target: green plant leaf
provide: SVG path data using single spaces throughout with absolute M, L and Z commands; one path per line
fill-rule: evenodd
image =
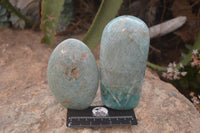
M 61 12 L 59 19 L 59 22 L 57 26 L 57 32 L 62 32 L 66 30 L 74 16 L 74 10 L 73 1 L 71 0 L 65 0 L 62 11 Z
M 95 48 L 100 41 L 102 34 L 104 28 L 108 22 L 114 18 L 117 14 L 123 1 L 124 0 L 102 0 L 101 4 L 97 13 L 94 19 L 92 24 L 89 29 L 84 38 L 82 41 L 92 50 Z
M 40 27 L 44 34 L 44 35 L 41 41 L 43 43 L 47 43 L 45 44 L 52 45 L 53 43 L 53 41 L 57 26 L 59 18 L 62 8 L 63 4 L 64 4 L 64 0 L 43 0 L 42 3 L 42 19 Z
M 164 71 L 162 72 L 167 71 L 167 67 L 163 67 L 152 63 L 148 61 L 147 63 L 147 67 L 148 65 L 149 67 L 159 71 Z
M 7 8 L 9 11 L 13 13 L 20 18 L 24 20 L 27 24 L 32 25 L 35 23 L 31 20 L 30 20 L 25 16 L 21 13 L 13 6 L 12 5 L 9 1 L 10 0 L 0 0 Z

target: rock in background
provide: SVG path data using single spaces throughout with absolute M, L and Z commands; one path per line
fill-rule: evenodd
M 9 27 L 10 23 L 9 25 L 9 13 L 6 7 L 0 2 L 0 27 L 5 27 L 3 28 L 8 27 Z
M 28 18 L 34 21 L 40 21 L 40 4 L 41 0 L 9 0 L 11 4 L 15 7 L 20 10 L 20 12 Z M 59 21 L 57 28 L 57 31 L 60 32 L 65 31 L 67 27 L 68 27 L 70 23 L 73 18 L 74 12 L 73 4 L 73 0 L 65 0 L 62 11 L 60 16 Z M 26 23 L 13 13 L 11 13 L 10 22 L 11 20 L 12 25 L 16 28 L 24 29 Z
M 27 16 L 30 16 L 32 20 L 35 20 L 37 18 L 37 14 L 38 16 L 40 9 L 39 11 L 39 6 L 40 0 L 9 0 L 13 6 L 14 6 L 21 10 L 27 10 L 25 11 Z
M 143 86 L 142 95 L 139 104 L 135 109 L 135 113 L 138 121 L 138 126 L 132 126 L 100 128 L 66 128 L 66 116 L 67 110 L 56 101 L 47 84 L 46 71 L 48 59 L 52 50 L 45 45 L 40 43 L 40 38 L 41 34 L 26 30 L 20 31 L 13 31 L 9 29 L 0 29 L 0 105 L 0 132 L 3 133 L 54 133 L 81 132 L 90 133 L 94 132 L 99 133 L 99 132 L 112 133 L 120 132 L 124 133 L 128 132 L 141 133 L 198 133 L 200 132 L 200 115 L 189 100 L 182 95 L 171 85 L 160 80 L 154 72 L 147 68 Z M 92 105 L 100 105 L 101 103 L 100 92 L 99 90 Z M 56 44 L 62 40 L 55 39 Z
M 26 16 L 26 17 L 34 22 L 37 22 L 38 23 L 40 19 L 40 1 L 42 0 L 9 0 L 12 5 L 18 10 L 20 11 L 18 12 L 22 12 L 20 13 Z M 11 11 L 9 20 L 14 28 L 24 29 L 26 25 L 25 21 L 20 18 L 12 12 Z

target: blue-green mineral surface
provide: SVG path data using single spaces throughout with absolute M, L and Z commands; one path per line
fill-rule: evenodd
M 149 47 L 149 43 L 150 39 L 148 27 L 146 25 L 142 20 L 133 16 L 121 16 L 114 19 L 108 23 L 103 32 L 101 40 L 100 53 L 100 62 L 101 90 L 102 100 L 105 105 L 111 108 L 120 110 L 124 110 L 131 109 L 137 106 L 139 101 L 142 87 L 143 80 L 145 73 L 146 66 Z
M 59 44 L 54 50 L 51 55 L 49 60 L 47 74 L 48 72 L 48 83 L 51 90 L 55 96 L 57 100 L 58 101 L 64 106 L 67 108 L 72 109 L 84 109 L 90 106 L 95 96 L 98 87 L 99 79 L 98 72 L 98 68 L 95 59 L 93 55 L 87 46 L 82 42 L 78 40 L 74 39 L 67 39 Z

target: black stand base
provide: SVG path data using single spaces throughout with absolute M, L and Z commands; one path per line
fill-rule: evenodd
M 66 126 L 69 127 L 93 127 L 118 126 L 137 125 L 137 122 L 134 111 L 133 109 L 129 110 L 117 110 L 111 109 L 105 106 L 91 106 L 87 109 L 83 110 L 76 110 L 68 109 L 67 116 L 67 121 Z

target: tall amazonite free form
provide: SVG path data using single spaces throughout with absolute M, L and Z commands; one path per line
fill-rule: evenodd
M 131 109 L 137 106 L 139 101 L 142 87 L 143 80 L 145 73 L 146 66 L 149 48 L 150 37 L 149 34 L 149 30 L 145 23 L 141 20 L 133 16 L 121 16 L 114 19 L 108 23 L 103 32 L 101 40 L 100 53 L 100 60 L 101 92 L 103 102 L 106 106 L 114 109 L 123 110 Z

